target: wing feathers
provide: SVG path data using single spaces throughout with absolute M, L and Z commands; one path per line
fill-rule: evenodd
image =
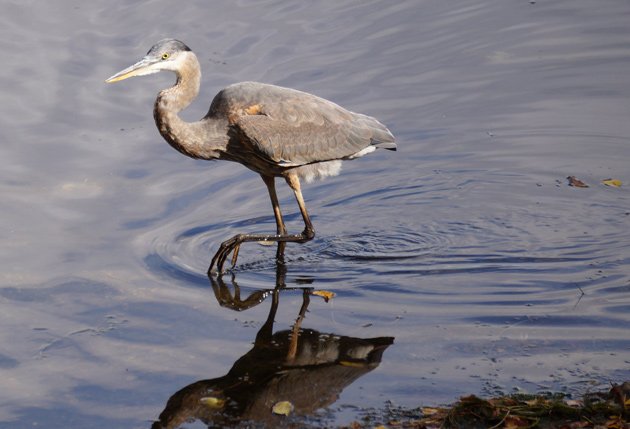
M 392 149 L 396 148 L 395 139 L 385 126 L 372 117 L 348 111 L 334 103 L 311 94 L 291 89 L 252 82 L 246 82 L 226 87 L 214 100 L 208 115 L 226 114 L 230 119 L 230 123 L 247 139 L 258 156 L 277 164 L 294 166 L 340 159 L 349 159 L 371 151 L 365 149 L 371 146 Z
M 323 121 L 319 118 L 307 119 L 310 115 L 303 115 L 298 119 L 294 116 L 285 116 L 280 120 L 270 116 L 261 115 L 241 116 L 235 124 L 262 154 L 273 162 L 297 165 L 340 159 L 348 159 L 370 146 L 392 149 L 396 148 L 393 136 L 384 126 L 374 119 L 363 115 L 355 120 L 338 123 Z

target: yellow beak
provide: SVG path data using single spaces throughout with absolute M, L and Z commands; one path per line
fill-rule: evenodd
M 137 76 L 141 76 L 159 72 L 161 70 L 151 67 L 156 63 L 148 58 L 143 58 L 143 59 L 129 67 L 115 74 L 106 80 L 104 81 L 107 83 L 111 83 L 116 82 L 132 77 Z

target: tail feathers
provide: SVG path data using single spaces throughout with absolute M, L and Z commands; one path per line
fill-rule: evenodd
M 376 119 L 370 116 L 359 114 L 356 115 L 360 118 L 359 120 L 362 124 L 362 128 L 370 133 L 370 145 L 376 148 L 380 148 L 390 150 L 396 150 L 397 146 L 395 142 L 395 138 L 388 128 Z
M 395 151 L 397 150 L 397 145 L 396 143 L 392 141 L 393 142 L 373 142 L 372 145 L 376 147 L 381 149 L 385 149 Z
M 395 138 L 391 132 L 384 125 L 377 121 L 375 121 L 378 126 L 373 128 L 373 134 L 371 138 L 371 145 L 382 149 L 393 150 L 393 151 L 397 150 L 397 146 L 395 142 Z

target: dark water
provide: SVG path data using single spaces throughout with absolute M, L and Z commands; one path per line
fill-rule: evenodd
M 150 428 L 174 393 L 202 379 L 190 402 L 207 414 L 217 408 L 228 376 L 240 383 L 248 369 L 259 371 L 237 405 L 268 413 L 272 388 L 291 396 L 297 411 L 309 412 L 303 398 L 323 421 L 344 423 L 356 416 L 356 407 L 381 407 L 387 399 L 400 406 L 449 403 L 462 394 L 552 390 L 581 393 L 630 378 L 630 3 L 621 0 L 292 2 L 276 1 L 160 2 L 2 2 L 2 75 L 0 188 L 2 192 L 0 302 L 0 427 Z M 236 274 L 213 286 L 204 273 L 219 243 L 237 232 L 274 231 L 274 221 L 264 186 L 256 175 L 234 164 L 193 161 L 174 152 L 158 135 L 151 116 L 154 95 L 174 78 L 158 75 L 105 86 L 102 80 L 140 58 L 155 41 L 167 36 L 183 39 L 198 53 L 205 72 L 200 99 L 183 115 L 191 121 L 203 115 L 214 92 L 233 81 L 258 80 L 313 92 L 385 122 L 399 139 L 398 153 L 380 152 L 344 165 L 343 175 L 303 187 L 318 235 L 312 243 L 288 246 L 286 273 L 277 273 L 271 246 L 244 245 Z M 342 350 L 329 373 L 316 373 L 294 363 L 308 383 L 280 383 L 278 369 L 303 302 L 304 289 L 336 292 L 332 302 L 313 295 L 301 326 L 314 357 Z M 278 284 L 288 287 L 279 294 L 255 294 L 246 312 L 229 309 L 222 293 L 238 287 L 242 299 Z M 302 230 L 301 220 L 288 189 L 279 191 L 291 230 Z M 583 189 L 566 186 L 570 174 L 591 185 Z M 393 345 L 366 345 L 367 339 L 392 337 Z M 621 189 L 600 184 L 608 177 L 623 181 Z

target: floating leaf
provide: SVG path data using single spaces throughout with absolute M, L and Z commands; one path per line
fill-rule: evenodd
M 607 186 L 616 187 L 620 187 L 622 186 L 622 182 L 620 180 L 616 179 L 609 178 L 602 181 L 603 184 Z
M 321 297 L 327 302 L 334 297 L 335 297 L 336 294 L 333 292 L 322 290 L 316 290 L 311 293 L 314 295 L 316 295 Z
M 283 415 L 287 416 L 293 411 L 294 407 L 292 403 L 288 401 L 280 401 L 275 404 L 272 408 L 272 412 L 275 414 L 279 415 Z
M 225 404 L 225 400 L 220 398 L 214 397 L 203 397 L 200 399 L 200 403 L 210 408 L 214 409 L 218 409 L 222 408 Z
M 588 188 L 589 186 L 585 183 L 579 179 L 578 179 L 574 176 L 568 176 L 567 179 L 569 183 L 569 186 L 583 188 Z

